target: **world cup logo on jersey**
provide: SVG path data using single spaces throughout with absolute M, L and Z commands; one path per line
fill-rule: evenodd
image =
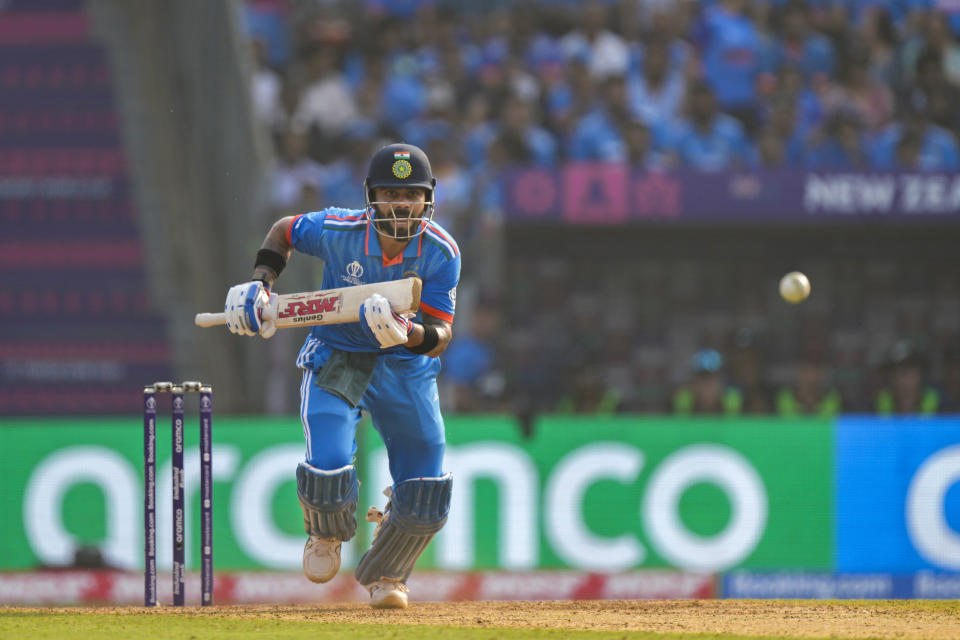
M 364 272 L 363 266 L 357 261 L 355 260 L 347 264 L 345 268 L 347 275 L 341 276 L 344 281 L 356 285 L 362 284 L 361 278 Z

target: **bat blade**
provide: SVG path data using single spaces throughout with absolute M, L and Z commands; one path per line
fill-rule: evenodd
M 383 295 L 390 303 L 392 309 L 398 313 L 414 313 L 419 309 L 422 281 L 415 277 L 398 280 L 309 292 L 278 295 L 275 303 L 264 309 L 263 320 L 274 320 L 278 329 L 355 322 L 359 320 L 359 307 L 373 292 Z M 224 313 L 200 313 L 195 316 L 195 325 L 202 327 L 210 327 L 226 324 Z

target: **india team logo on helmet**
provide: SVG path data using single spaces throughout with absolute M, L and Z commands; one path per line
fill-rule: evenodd
M 412 172 L 412 167 L 409 161 L 405 159 L 398 159 L 393 163 L 392 172 L 394 176 L 400 179 L 405 179 L 409 178 Z
M 423 150 L 413 144 L 397 143 L 382 147 L 372 156 L 364 186 L 366 214 L 378 233 L 394 238 L 407 239 L 421 234 L 432 219 L 434 212 L 434 195 L 436 180 L 433 176 L 429 160 Z M 418 204 L 407 200 L 394 202 L 376 201 L 375 189 L 392 187 L 399 189 L 421 188 L 426 194 L 421 214 L 400 213 Z M 397 231 L 398 221 L 409 220 L 405 234 Z

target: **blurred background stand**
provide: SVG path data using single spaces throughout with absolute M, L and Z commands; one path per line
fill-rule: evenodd
M 267 228 L 260 218 L 267 163 L 271 154 L 265 132 L 255 124 L 248 83 L 250 57 L 238 2 L 220 0 L 198 3 L 187 0 L 149 0 L 133 3 L 116 0 L 92 0 L 87 4 L 92 26 L 107 49 L 113 72 L 144 246 L 151 300 L 167 317 L 175 376 L 217 380 L 217 408 L 233 411 L 263 410 L 264 394 L 249 392 L 263 385 L 262 371 L 250 365 L 262 360 L 265 347 L 260 341 L 238 341 L 226 331 L 198 331 L 192 321 L 196 311 L 218 309 L 228 284 L 245 281 L 253 270 L 252 259 Z

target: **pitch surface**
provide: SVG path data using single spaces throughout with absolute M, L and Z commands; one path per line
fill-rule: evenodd
M 482 602 L 440 603 L 413 603 L 406 611 L 379 611 L 357 604 L 314 606 L 234 606 L 182 609 L 162 606 L 154 611 L 136 607 L 71 608 L 0 608 L 0 637 L 6 638 L 29 637 L 56 637 L 58 630 L 73 640 L 134 636 L 149 637 L 183 637 L 183 632 L 196 638 L 294 637 L 312 629 L 314 638 L 350 637 L 355 638 L 567 638 L 823 638 L 960 639 L 960 601 L 824 601 L 686 600 L 680 601 Z

